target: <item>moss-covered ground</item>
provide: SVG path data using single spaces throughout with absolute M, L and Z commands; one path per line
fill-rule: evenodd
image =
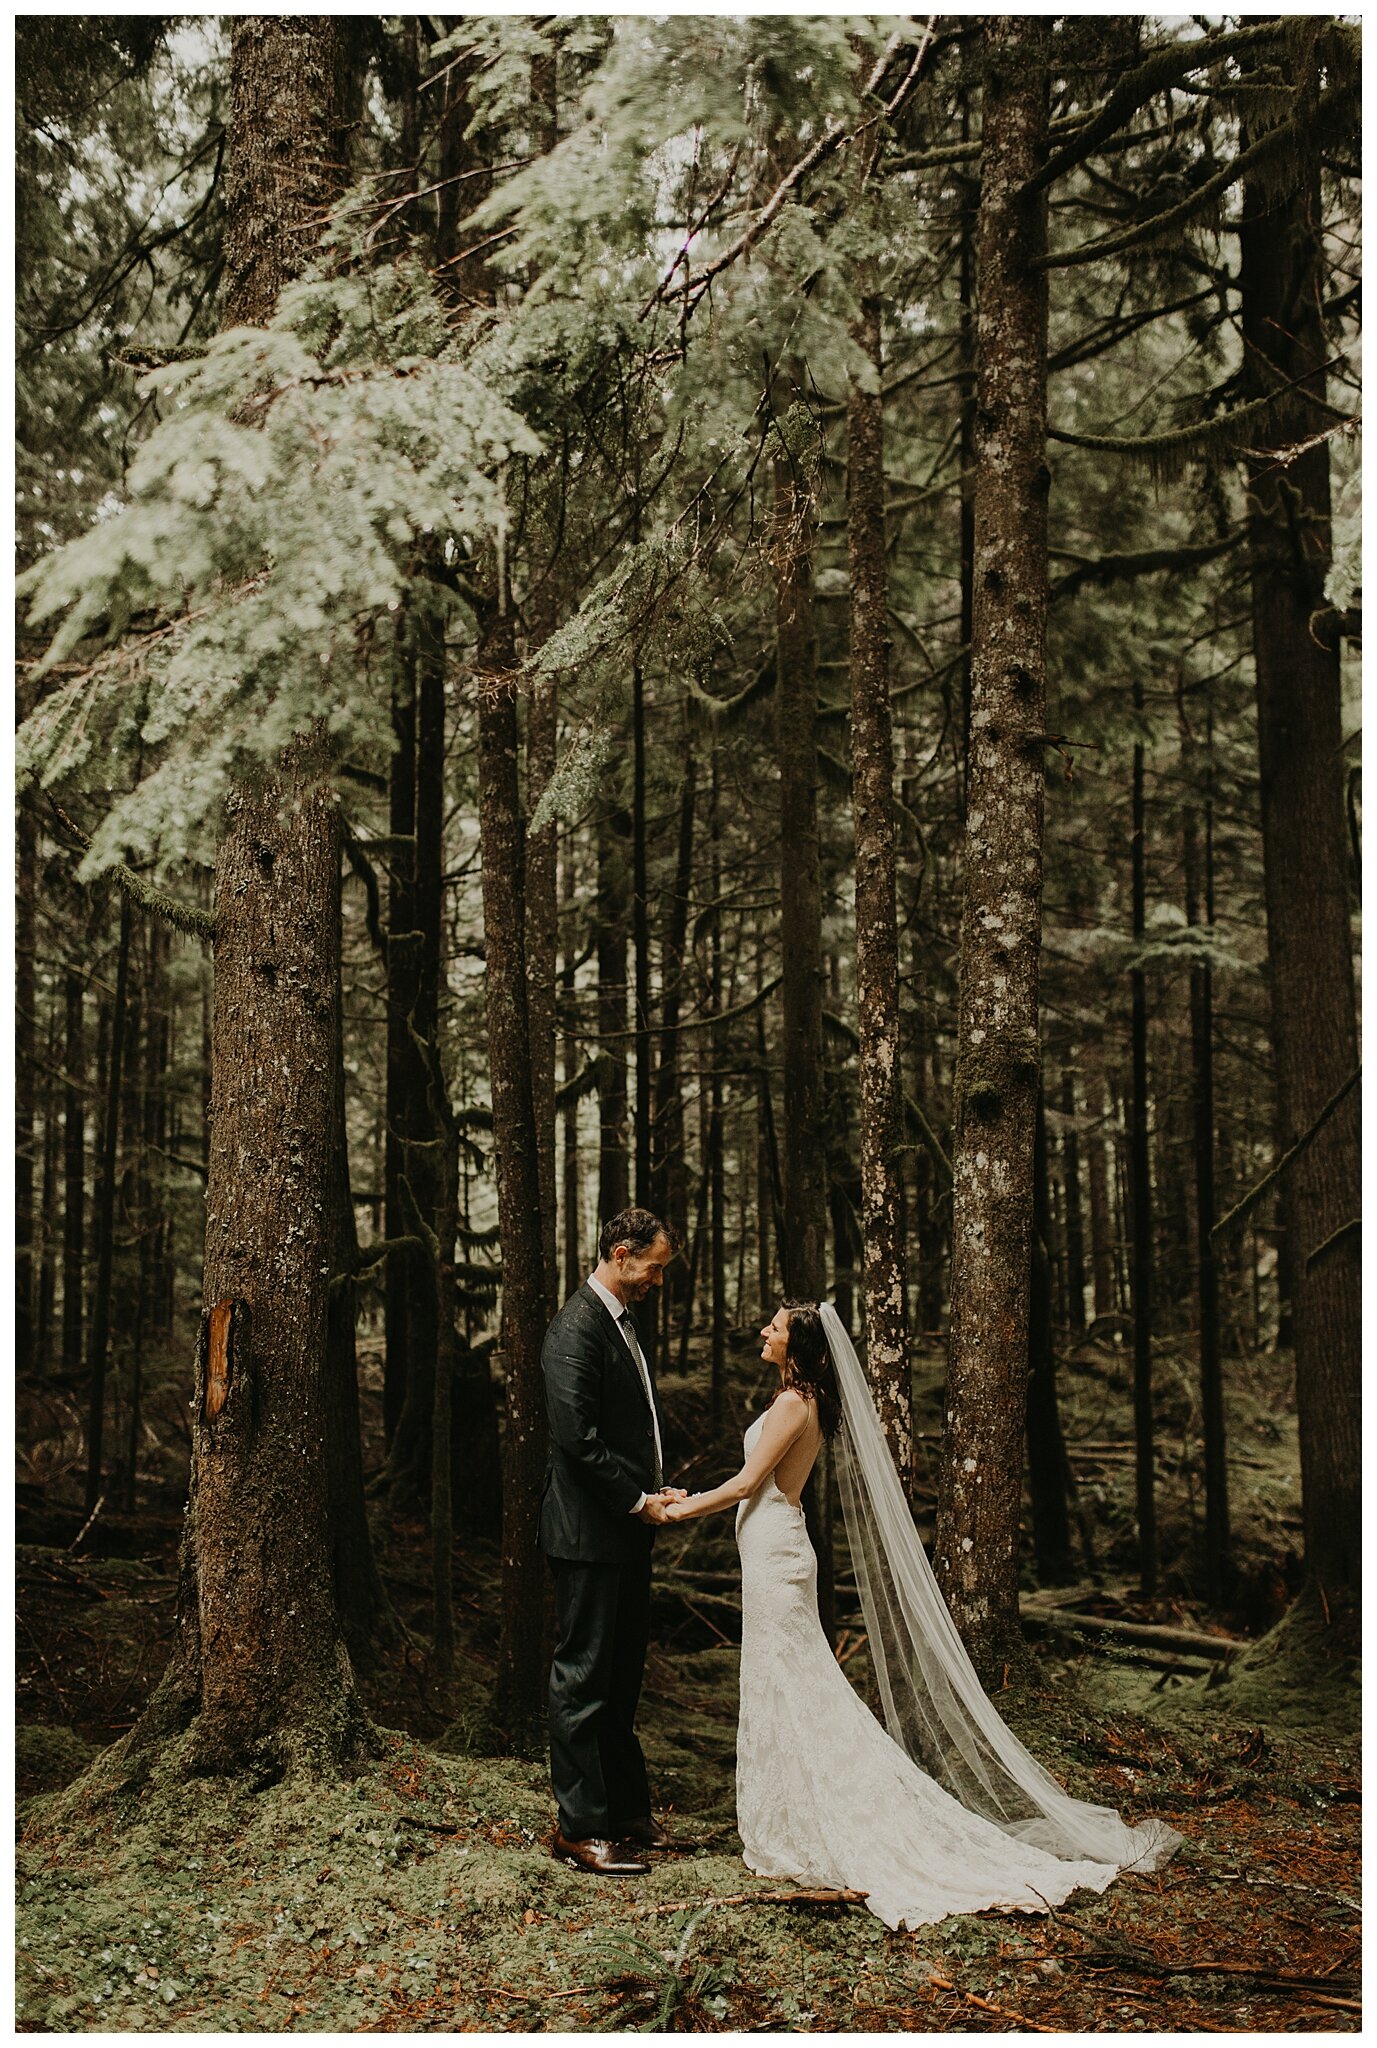
M 387 1735 L 382 1759 L 335 1780 L 258 1791 L 212 1780 L 112 1799 L 84 1768 L 135 1714 L 160 1668 L 170 1621 L 175 1513 L 148 1516 L 141 1556 L 70 1555 L 50 1541 L 21 1548 L 17 2025 L 24 2031 L 1006 2031 L 1341 2031 L 1357 2029 L 1359 1798 L 1355 1673 L 1328 1654 L 1316 1624 L 1286 1623 L 1237 1660 L 1226 1682 L 1187 1681 L 1129 1658 L 1037 1645 L 1037 1688 L 1000 1701 L 1025 1738 L 1067 1784 L 1131 1813 L 1164 1813 L 1187 1839 L 1163 1873 L 1121 1880 L 1046 1919 L 989 1913 L 895 1935 L 860 1907 L 784 1900 L 743 1866 L 732 1822 L 737 1636 L 729 1518 L 698 1524 L 658 1548 L 655 1633 L 639 1720 L 661 1812 L 690 1848 L 656 1858 L 647 1877 L 613 1882 L 566 1870 L 547 1851 L 552 1815 L 544 1760 L 478 1754 L 497 1629 L 492 1546 L 470 1541 L 459 1562 L 460 1669 L 443 1685 L 425 1667 L 424 1529 L 396 1531 L 384 1571 L 413 1638 L 364 1678 L 370 1710 Z M 1094 1501 L 1107 1588 L 1137 1618 L 1220 1627 L 1191 1595 L 1189 1476 L 1163 1471 L 1166 1589 L 1157 1603 L 1129 1602 L 1115 1573 L 1116 1479 Z M 1240 1494 L 1239 1541 L 1255 1599 L 1269 1569 L 1284 1588 L 1294 1487 L 1283 1401 L 1276 1443 L 1236 1418 L 1234 1448 L 1262 1465 L 1268 1513 L 1255 1516 Z M 679 1441 L 666 1449 L 696 1483 L 722 1470 L 697 1381 L 667 1383 Z M 1108 1355 L 1067 1386 L 1068 1432 L 1090 1436 L 1080 1399 L 1098 1400 L 1117 1362 Z M 864 1686 L 864 1656 L 843 1591 L 841 1654 Z M 728 1437 L 753 1403 L 725 1418 Z M 1267 1415 L 1266 1387 L 1248 1397 Z

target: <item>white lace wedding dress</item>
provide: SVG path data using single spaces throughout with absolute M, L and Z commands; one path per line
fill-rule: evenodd
M 853 1689 L 826 1640 L 816 1610 L 816 1562 L 801 1507 L 791 1504 L 771 1475 L 737 1510 L 736 1532 L 742 1571 L 742 1641 L 736 1786 L 739 1830 L 748 1867 L 759 1875 L 868 1892 L 868 1906 L 888 1927 L 913 1927 L 996 1906 L 1038 1912 L 1083 1886 L 1102 1892 L 1118 1873 L 1114 1863 L 1064 1860 L 1034 1848 L 963 1806 L 912 1761 Z M 754 1421 L 744 1439 L 748 1455 L 765 1419 Z

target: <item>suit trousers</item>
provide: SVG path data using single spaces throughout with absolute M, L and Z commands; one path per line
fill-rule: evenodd
M 562 1832 L 568 1839 L 615 1838 L 621 1828 L 651 1811 L 645 1760 L 632 1725 L 640 1694 L 649 1632 L 650 1546 L 641 1559 L 622 1564 L 550 1559 L 555 1578 L 557 1636 L 549 1683 L 551 1776 Z

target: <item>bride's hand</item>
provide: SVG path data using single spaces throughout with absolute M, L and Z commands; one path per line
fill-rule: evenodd
M 679 1523 L 692 1518 L 685 1510 L 686 1495 L 681 1494 L 679 1498 L 665 1502 L 664 1512 L 666 1523 Z

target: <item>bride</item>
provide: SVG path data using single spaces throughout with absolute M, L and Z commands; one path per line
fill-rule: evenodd
M 1006 1727 L 983 1691 L 938 1589 L 917 1535 L 856 1353 L 833 1304 L 786 1300 L 762 1334 L 762 1357 L 777 1367 L 781 1383 L 768 1410 L 746 1430 L 742 1470 L 721 1486 L 668 1504 L 665 1519 L 675 1524 L 734 1505 L 742 1575 L 742 1639 L 736 1787 L 744 1861 L 756 1874 L 866 1892 L 868 1907 L 891 1928 L 916 1926 L 996 1906 L 1035 1912 L 1060 1903 L 1078 1886 L 1102 1891 L 1122 1868 L 1154 1869 L 1173 1853 L 1181 1837 L 1158 1820 L 1130 1827 L 1109 1809 L 1070 1798 Z M 820 1627 L 814 1557 L 799 1498 L 825 1439 L 832 1441 L 845 1520 L 885 1722 L 883 1727 L 852 1688 Z

